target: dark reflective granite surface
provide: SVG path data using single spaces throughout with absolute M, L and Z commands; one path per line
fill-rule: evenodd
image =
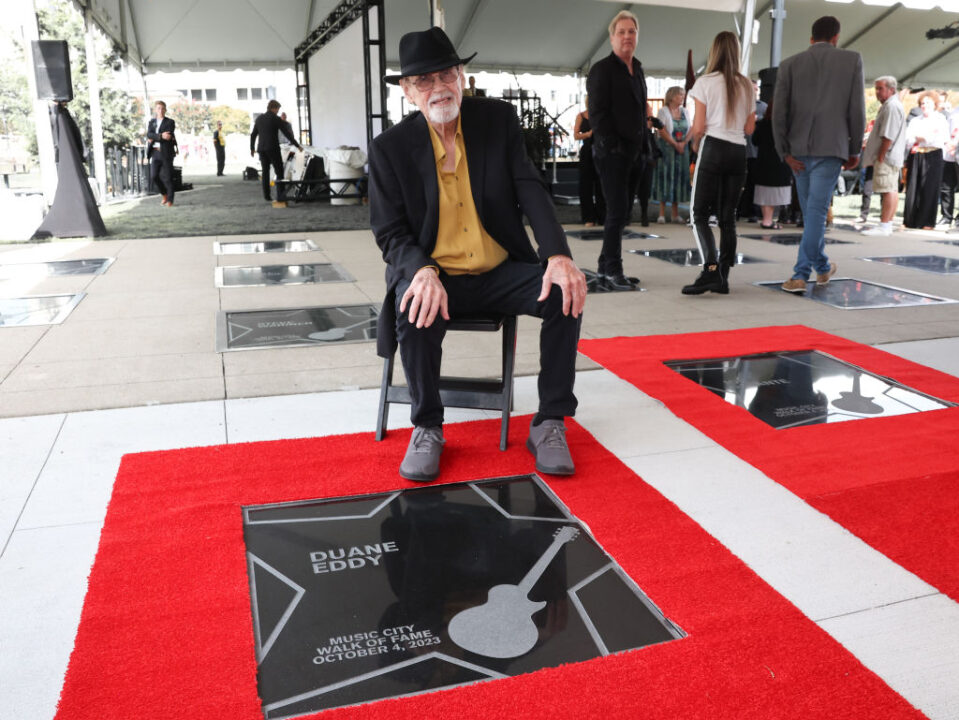
M 351 282 L 354 278 L 339 265 L 328 263 L 315 263 L 299 265 L 274 265 L 245 267 L 233 266 L 216 268 L 216 287 L 283 285 L 305 284 L 331 282 Z
M 802 237 L 802 232 L 797 233 L 785 233 L 745 234 L 740 234 L 739 237 L 770 242 L 775 244 L 788 245 L 799 245 Z M 826 237 L 825 244 L 856 244 L 849 241 L 839 240 L 834 238 Z
M 64 320 L 85 295 L 85 292 L 76 294 L 33 296 L 14 298 L 0 298 L 0 327 L 13 326 L 24 326 L 58 324 Z
M 884 256 L 859 258 L 867 261 L 876 262 L 905 267 L 938 274 L 952 274 L 959 273 L 959 259 L 935 255 L 911 255 L 909 256 Z
M 700 253 L 698 249 L 662 249 L 646 250 L 632 249 L 627 252 L 654 258 L 685 267 L 700 267 L 702 262 Z M 758 258 L 737 253 L 737 264 L 764 262 L 768 261 Z
M 811 299 L 837 308 L 854 310 L 859 309 L 882 308 L 952 303 L 956 300 L 934 296 L 919 292 L 851 278 L 833 278 L 827 285 L 821 286 L 812 281 L 808 282 L 805 293 L 787 293 L 781 289 L 782 281 L 774 281 L 755 283 L 757 285 L 788 294 L 793 294 Z
M 219 255 L 232 254 L 248 254 L 270 252 L 300 252 L 317 250 L 318 246 L 312 240 L 278 240 L 274 241 L 240 242 L 214 242 L 214 252 Z
M 577 230 L 565 232 L 567 235 L 581 240 L 603 240 L 604 231 L 601 227 L 591 229 Z M 663 237 L 652 233 L 627 230 L 623 230 L 622 239 L 657 239 Z
M 326 709 L 520 674 L 680 638 L 684 634 L 664 617 L 535 475 L 409 489 L 388 494 L 247 508 L 243 510 L 258 667 L 258 687 L 266 718 L 290 717 Z
M 222 312 L 218 314 L 217 351 L 254 348 L 315 345 L 372 340 L 376 338 L 376 325 L 379 308 L 373 305 L 342 306 L 238 312 Z
M 0 265 L 0 281 L 11 280 L 18 280 L 56 276 L 102 274 L 114 262 L 114 258 L 90 258 L 52 261 L 36 263 L 25 263 Z
M 906 414 L 950 407 L 955 405 L 918 392 L 887 378 L 880 377 L 818 351 L 775 353 L 719 359 L 666 362 L 668 366 L 734 405 L 745 408 L 756 417 L 777 429 L 874 417 Z

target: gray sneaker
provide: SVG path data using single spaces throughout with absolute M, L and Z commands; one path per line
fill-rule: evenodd
M 575 470 L 565 437 L 566 429 L 562 420 L 544 420 L 537 427 L 531 424 L 529 437 L 526 444 L 529 451 L 535 456 L 535 468 L 541 472 L 554 475 L 573 475 Z
M 399 474 L 405 479 L 421 482 L 428 482 L 438 478 L 440 457 L 445 442 L 441 426 L 434 427 L 415 427 L 405 456 L 399 469 Z

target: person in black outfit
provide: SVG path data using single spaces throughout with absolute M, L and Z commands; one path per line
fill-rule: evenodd
M 149 143 L 147 151 L 147 157 L 150 162 L 151 170 L 151 180 L 154 186 L 158 188 L 162 196 L 161 204 L 168 207 L 172 207 L 174 203 L 173 160 L 178 151 L 177 141 L 175 135 L 175 123 L 172 119 L 165 116 L 167 104 L 163 101 L 157 101 L 155 105 L 157 115 L 148 122 L 147 136 Z
M 217 128 L 214 132 L 213 139 L 217 164 L 217 176 L 224 176 L 225 154 L 225 138 L 222 131 L 222 122 L 218 121 Z
M 587 108 L 576 116 L 574 128 L 574 139 L 582 141 L 579 156 L 579 189 L 581 221 L 587 227 L 591 227 L 597 224 L 603 225 L 605 217 L 605 203 L 592 154 L 593 142 L 592 138 L 593 132 L 589 117 L 589 112 Z
M 620 11 L 608 26 L 612 52 L 593 66 L 587 78 L 588 107 L 593 131 L 593 153 L 606 202 L 603 246 L 598 261 L 598 271 L 608 288 L 615 290 L 635 290 L 634 284 L 624 275 L 622 257 L 622 232 L 628 221 L 630 201 L 635 191 L 635 185 L 642 173 L 635 170 L 648 154 L 647 118 L 649 111 L 645 78 L 641 63 L 633 57 L 639 34 L 638 18 L 628 11 Z
M 267 107 L 267 111 L 256 118 L 250 139 L 251 158 L 254 154 L 254 147 L 259 136 L 259 143 L 256 149 L 260 154 L 262 186 L 265 201 L 271 201 L 270 180 L 270 166 L 274 171 L 276 180 L 283 180 L 283 162 L 278 138 L 281 131 L 293 145 L 302 150 L 300 144 L 296 141 L 288 124 L 281 120 L 277 114 L 281 104 L 275 100 L 270 100 Z M 285 192 L 278 185 L 277 190 L 277 200 L 282 202 L 285 198 Z

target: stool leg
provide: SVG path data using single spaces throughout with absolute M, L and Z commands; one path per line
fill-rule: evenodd
M 517 317 L 508 315 L 504 320 L 502 332 L 503 348 L 503 366 L 502 370 L 503 396 L 500 448 L 502 452 L 507 449 L 510 415 L 513 405 L 513 382 L 515 359 L 516 333 Z
M 381 392 L 379 402 L 377 424 L 375 439 L 377 441 L 381 441 L 385 435 L 389 412 L 388 392 L 392 382 L 395 353 L 384 360 L 384 365 L 381 386 Z

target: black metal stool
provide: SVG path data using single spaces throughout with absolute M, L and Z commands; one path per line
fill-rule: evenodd
M 505 451 L 507 444 L 510 412 L 513 404 L 513 387 L 517 318 L 511 315 L 485 315 L 451 319 L 447 324 L 447 331 L 467 331 L 496 332 L 502 329 L 502 376 L 496 379 L 450 377 L 444 376 L 440 378 L 440 395 L 444 406 L 465 408 L 502 410 L 500 449 Z M 392 385 L 395 353 L 384 360 L 384 366 L 375 439 L 379 441 L 384 437 L 391 403 L 411 404 L 408 387 Z

